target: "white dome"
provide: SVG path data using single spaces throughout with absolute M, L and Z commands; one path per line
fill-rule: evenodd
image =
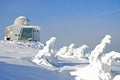
M 14 25 L 29 25 L 28 22 L 29 24 L 29 20 L 24 16 L 19 16 L 21 17 L 17 17 L 14 22 Z

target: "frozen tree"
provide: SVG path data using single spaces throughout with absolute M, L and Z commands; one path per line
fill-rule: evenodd
M 57 51 L 57 55 L 62 56 L 60 55 L 67 56 L 73 56 L 74 51 L 74 47 L 75 45 L 73 43 L 71 44 L 67 47 L 68 46 L 63 46 L 63 48 L 60 48 L 58 52 Z
M 111 64 L 113 60 L 113 59 L 118 58 L 120 58 L 120 53 L 114 51 L 110 51 L 112 52 L 107 53 L 102 57 L 101 58 L 101 62 L 103 63 L 102 68 L 102 70 L 103 68 L 105 72 L 109 72 L 110 73 L 111 68 Z
M 74 51 L 74 48 L 75 44 L 71 43 L 73 44 L 70 44 L 66 53 L 67 56 L 72 56 Z
M 57 54 L 57 55 L 62 56 L 72 57 L 70 56 L 75 57 L 79 59 L 80 59 L 84 57 L 84 50 L 89 47 L 86 45 L 82 45 L 82 46 L 78 48 L 74 48 L 75 44 L 71 43 L 73 44 L 71 44 L 67 47 L 68 46 L 65 46 L 58 51 Z
M 79 59 L 83 58 L 84 56 L 84 50 L 89 47 L 87 45 L 83 45 L 80 47 L 75 49 L 73 53 L 74 53 L 73 56 L 75 56 Z
M 103 56 L 103 49 L 105 48 L 106 44 L 109 44 L 110 42 L 111 35 L 110 37 L 110 35 L 106 35 L 104 39 L 102 40 L 100 44 L 99 43 L 91 53 L 89 58 L 90 64 L 94 63 L 93 64 L 97 62 L 99 59 L 100 61 L 102 54 Z
M 63 46 L 63 48 L 60 48 L 60 49 L 57 53 L 56 55 L 65 55 L 67 53 L 68 47 L 67 46 Z
M 53 45 L 56 39 L 55 37 L 52 37 L 50 40 L 46 41 L 46 44 L 42 50 L 39 50 L 39 52 L 32 61 L 36 63 L 37 64 L 41 64 L 49 66 L 56 65 L 57 64 L 57 60 L 55 56 L 55 53 L 53 49 Z
M 89 62 L 91 63 L 87 66 L 83 68 L 76 68 L 76 71 L 72 72 L 71 73 L 70 71 L 71 75 L 76 75 L 76 78 L 74 79 L 79 80 L 112 80 L 111 72 L 110 74 L 112 60 L 115 58 L 120 58 L 120 53 L 113 51 L 109 53 L 105 54 L 103 52 L 104 47 L 105 49 L 106 44 L 109 44 L 110 42 L 111 35 L 110 37 L 110 35 L 106 35 L 104 39 L 102 40 L 100 44 L 99 43 L 91 53 L 89 57 Z

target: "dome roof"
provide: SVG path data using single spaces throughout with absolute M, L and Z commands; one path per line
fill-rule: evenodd
M 19 16 L 21 17 L 17 17 L 14 22 L 14 25 L 29 25 L 28 22 L 29 24 L 29 19 L 28 19 L 24 16 Z

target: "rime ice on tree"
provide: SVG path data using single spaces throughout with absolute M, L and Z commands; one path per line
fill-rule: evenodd
M 74 48 L 75 44 L 71 43 L 73 44 L 71 44 L 67 47 L 68 46 L 62 46 L 64 47 L 60 49 L 57 53 L 57 55 L 64 57 L 64 56 L 67 57 L 74 57 L 80 59 L 84 57 L 84 50 L 89 47 L 87 45 L 83 45 L 77 48 Z
M 70 71 L 71 75 L 75 75 L 76 76 L 75 79 L 78 80 L 112 80 L 112 77 L 110 72 L 111 68 L 111 64 L 113 59 L 119 57 L 120 59 L 120 53 L 113 51 L 109 52 L 111 53 L 103 54 L 103 49 L 105 48 L 106 44 L 109 44 L 110 42 L 111 35 L 110 37 L 110 35 L 106 35 L 104 39 L 102 40 L 100 44 L 99 43 L 93 51 L 92 50 L 90 57 L 89 55 L 89 60 L 90 64 L 87 66 L 83 68 L 76 68 L 76 71 L 72 72 L 71 73 Z
M 52 48 L 54 43 L 56 39 L 55 37 L 52 37 L 50 40 L 46 41 L 46 43 L 45 47 L 41 50 L 39 50 L 39 52 L 32 61 L 36 63 L 36 64 L 40 64 L 50 66 L 58 64 L 57 63 L 57 59 L 56 59 L 54 50 Z

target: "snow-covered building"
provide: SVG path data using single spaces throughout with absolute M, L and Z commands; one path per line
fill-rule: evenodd
M 15 40 L 19 40 L 34 41 L 40 41 L 40 27 L 38 26 L 33 26 L 29 24 L 29 19 L 24 16 L 19 16 L 21 17 L 17 17 L 14 22 L 13 25 L 11 25 L 7 27 L 6 26 L 5 33 L 5 40 L 11 40 L 9 41 Z

